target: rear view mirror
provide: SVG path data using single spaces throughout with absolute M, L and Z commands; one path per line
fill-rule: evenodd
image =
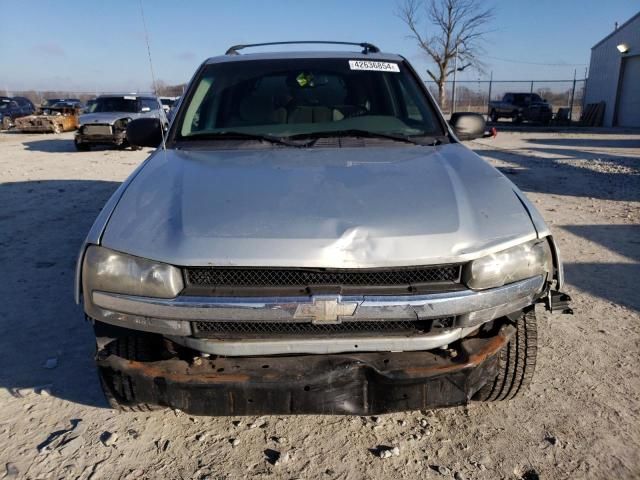
M 449 122 L 449 123 L 457 137 L 461 140 L 471 140 L 485 136 L 484 135 L 486 123 L 484 118 L 481 114 L 464 112 L 464 113 L 453 113 Z
M 133 146 L 137 146 L 158 147 L 162 141 L 162 126 L 160 120 L 154 117 L 155 118 L 143 118 L 132 120 L 127 124 L 126 133 L 128 143 Z

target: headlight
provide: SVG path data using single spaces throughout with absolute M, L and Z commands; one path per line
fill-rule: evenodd
M 475 260 L 466 265 L 463 272 L 463 280 L 470 289 L 484 289 L 497 287 L 520 280 L 551 272 L 553 267 L 552 257 L 549 245 L 546 239 L 529 242 Z
M 167 298 L 175 298 L 184 287 L 181 271 L 173 266 L 121 253 L 100 246 L 89 246 L 85 254 L 82 275 L 86 295 L 91 295 L 91 291 L 100 291 L 150 297 Z

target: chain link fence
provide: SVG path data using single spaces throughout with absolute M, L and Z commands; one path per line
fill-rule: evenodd
M 575 80 L 520 80 L 516 81 L 482 80 L 471 81 L 467 80 L 455 82 L 455 107 L 452 103 L 454 85 L 453 81 L 447 81 L 445 85 L 445 102 L 441 107 L 444 113 L 449 115 L 453 112 L 473 112 L 489 115 L 489 101 L 501 101 L 505 93 L 537 93 L 551 105 L 555 114 L 561 109 L 568 109 L 571 121 L 579 121 L 582 112 L 586 79 Z M 428 80 L 426 84 L 434 98 L 438 101 L 438 87 L 436 83 Z
M 445 85 L 445 102 L 441 107 L 444 113 L 448 115 L 455 111 L 474 112 L 484 114 L 489 114 L 489 101 L 500 100 L 506 92 L 523 93 L 536 93 L 552 105 L 555 114 L 560 108 L 569 109 L 571 121 L 579 121 L 582 111 L 586 79 L 578 80 L 530 80 L 508 81 L 491 80 L 455 81 L 455 107 L 452 103 L 454 85 L 453 81 L 447 81 Z M 22 96 L 30 99 L 36 105 L 40 105 L 48 98 L 75 98 L 85 102 L 90 99 L 94 98 L 103 92 L 73 91 L 38 91 L 34 90 L 22 91 L 5 91 L 2 95 L 9 96 Z M 437 83 L 428 80 L 426 84 L 436 101 L 439 99 Z M 172 91 L 160 91 L 160 95 L 181 95 L 185 86 L 170 87 Z

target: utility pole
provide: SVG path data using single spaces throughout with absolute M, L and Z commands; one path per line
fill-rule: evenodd
M 456 77 L 457 71 L 458 51 L 458 47 L 456 47 L 454 59 L 453 85 L 452 94 L 452 100 L 451 102 L 452 106 L 451 111 L 452 115 L 455 111 L 456 103 Z
M 492 80 L 493 74 L 492 70 L 490 74 L 489 87 L 488 95 L 487 108 L 487 115 L 491 114 L 490 113 L 490 106 L 492 90 Z

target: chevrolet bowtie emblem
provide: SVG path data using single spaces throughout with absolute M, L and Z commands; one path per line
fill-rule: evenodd
M 309 304 L 299 304 L 294 314 L 294 318 L 301 319 L 310 319 L 313 324 L 338 324 L 342 322 L 342 317 L 349 316 L 353 316 L 359 303 L 357 302 L 341 302 L 339 297 L 330 296 L 326 297 L 313 297 L 313 303 Z

